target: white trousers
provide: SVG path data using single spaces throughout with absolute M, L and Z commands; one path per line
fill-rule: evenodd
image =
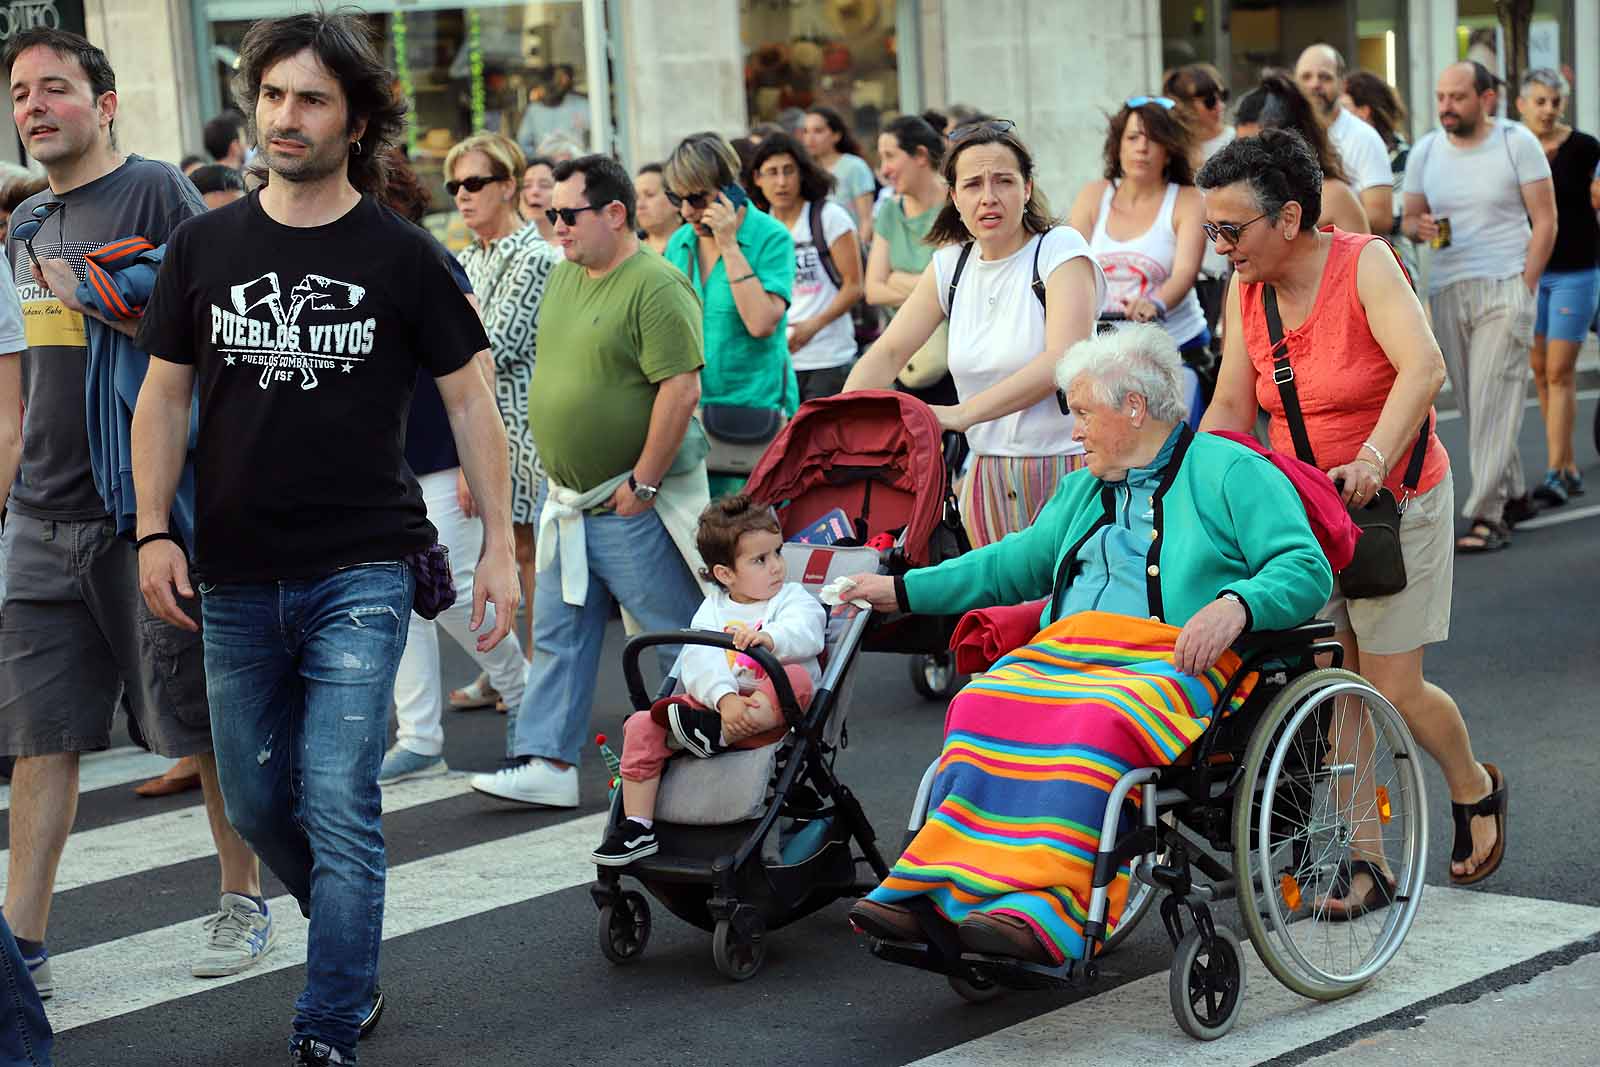
M 440 540 L 449 550 L 457 602 L 431 622 L 411 614 L 407 643 L 399 666 L 395 684 L 399 745 L 419 755 L 441 756 L 444 742 L 442 715 L 444 696 L 441 680 L 438 632 L 441 626 L 489 676 L 490 683 L 512 709 L 519 708 L 524 688 L 526 662 L 514 629 L 495 649 L 484 655 L 476 650 L 476 634 L 469 629 L 473 597 L 474 570 L 484 544 L 482 519 L 468 517 L 461 511 L 456 493 L 458 467 L 419 477 L 429 519 L 439 531 Z M 494 609 L 489 607 L 480 634 L 494 625 Z

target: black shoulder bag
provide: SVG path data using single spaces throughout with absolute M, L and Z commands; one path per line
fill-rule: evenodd
M 1365 506 L 1349 508 L 1351 517 L 1361 531 L 1351 563 L 1337 575 L 1340 589 L 1349 600 L 1397 594 L 1406 587 L 1407 577 L 1400 539 L 1401 516 L 1419 482 L 1431 432 L 1431 418 L 1425 417 L 1403 478 L 1404 500 L 1398 502 L 1391 491 L 1383 486 Z M 1301 410 L 1274 286 L 1263 286 L 1262 298 L 1272 350 L 1273 378 L 1282 399 L 1285 417 L 1299 460 L 1317 466 Z

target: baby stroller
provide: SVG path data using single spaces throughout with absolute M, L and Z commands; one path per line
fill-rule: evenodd
M 599 909 L 600 952 L 615 965 L 637 960 L 647 944 L 652 920 L 646 896 L 621 884 L 630 876 L 674 915 L 713 934 L 713 959 L 719 971 L 734 981 L 752 978 L 764 960 L 767 934 L 840 898 L 868 892 L 888 871 L 862 806 L 833 771 L 838 751 L 847 745 L 846 719 L 852 688 L 851 666 L 862 648 L 917 651 L 945 648 L 949 633 L 939 620 L 911 619 L 875 623 L 871 612 L 844 604 L 830 610 L 821 677 L 809 709 L 800 709 L 781 666 L 765 648 L 745 649 L 773 681 L 790 733 L 764 748 L 725 752 L 710 760 L 671 759 L 662 776 L 654 823 L 661 850 L 624 867 L 601 867 L 590 891 Z M 953 549 L 945 513 L 948 486 L 937 419 L 919 400 L 894 392 L 866 391 L 808 401 L 767 449 L 746 486 L 751 496 L 775 506 L 786 541 L 783 550 L 790 577 L 815 594 L 838 576 L 923 565 Z M 647 648 L 691 643 L 733 649 L 726 634 L 687 630 L 639 634 L 625 645 L 623 666 L 630 699 L 638 710 L 652 706 L 638 661 Z M 826 545 L 790 541 L 838 510 L 848 517 L 850 535 Z M 623 820 L 620 790 L 613 797 L 607 833 Z M 656 695 L 668 697 L 680 688 L 675 670 Z M 866 543 L 885 536 L 893 542 L 885 552 Z M 874 877 L 863 883 L 856 869 L 865 862 Z

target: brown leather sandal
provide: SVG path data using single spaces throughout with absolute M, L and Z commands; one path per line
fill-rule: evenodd
M 1451 883 L 1462 887 L 1482 881 L 1497 871 L 1504 857 L 1505 850 L 1509 788 L 1504 776 L 1493 763 L 1483 762 L 1483 767 L 1491 776 L 1492 788 L 1490 794 L 1479 801 L 1469 804 L 1451 803 L 1454 826 L 1454 842 L 1451 859 L 1452 864 L 1465 861 L 1471 857 L 1473 850 L 1471 820 L 1475 817 L 1492 817 L 1495 821 L 1497 836 L 1492 850 L 1481 865 L 1470 874 L 1458 875 L 1452 870 L 1450 877 Z

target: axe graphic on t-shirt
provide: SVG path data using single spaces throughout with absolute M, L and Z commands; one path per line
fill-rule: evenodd
M 235 311 L 242 316 L 255 308 L 265 306 L 280 327 L 293 326 L 305 309 L 335 311 L 355 309 L 364 295 L 364 287 L 310 273 L 291 290 L 289 307 L 285 311 L 276 272 L 269 272 L 254 280 L 231 287 L 231 296 Z M 302 373 L 301 389 L 308 390 L 319 385 L 315 371 L 307 361 L 299 367 Z M 264 390 L 267 386 L 276 367 L 270 365 L 263 370 L 259 384 Z

